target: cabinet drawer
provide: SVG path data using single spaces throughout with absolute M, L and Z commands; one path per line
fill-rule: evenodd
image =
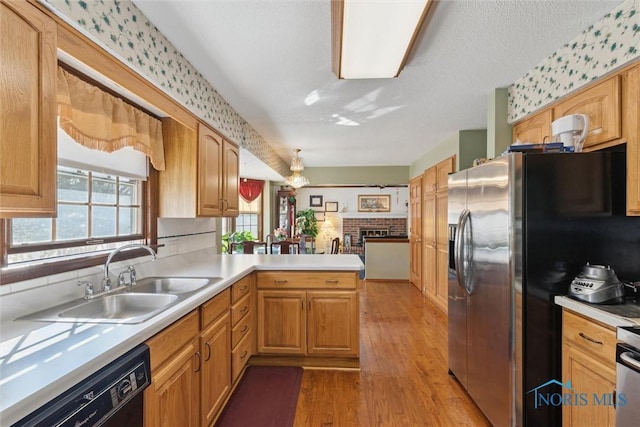
M 231 349 L 235 348 L 236 346 L 245 335 L 250 334 L 251 328 L 252 315 L 250 313 L 245 316 L 233 327 L 232 332 L 232 344 Z
M 283 289 L 356 289 L 357 285 L 357 272 L 294 272 L 270 271 L 268 272 L 258 272 L 258 288 Z
M 243 296 L 249 293 L 250 289 L 251 279 L 251 274 L 238 281 L 231 287 L 231 303 L 233 304 L 240 300 Z
M 239 301 L 232 306 L 231 310 L 231 314 L 232 326 L 234 326 L 244 317 L 250 312 L 250 295 L 248 294 Z
M 615 330 L 607 326 L 581 316 L 565 309 L 563 312 L 563 337 L 566 343 L 574 346 L 588 353 L 590 356 L 615 369 L 615 351 L 617 339 Z
M 251 344 L 250 333 L 242 339 L 238 345 L 232 352 L 232 383 L 234 383 L 243 369 L 251 355 Z
M 202 330 L 208 326 L 221 315 L 228 311 L 230 306 L 230 289 L 225 289 L 225 290 L 201 306 L 201 324 Z
M 150 362 L 152 370 L 159 366 L 176 351 L 182 348 L 195 338 L 199 332 L 199 320 L 198 311 L 195 310 L 162 331 L 155 335 L 146 342 L 150 349 Z

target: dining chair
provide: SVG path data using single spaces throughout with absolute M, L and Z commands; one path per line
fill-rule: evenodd
M 263 253 L 267 253 L 267 246 L 266 242 L 260 241 L 245 241 L 241 242 L 233 242 L 231 245 L 231 253 L 233 253 L 234 249 L 239 249 L 238 253 L 247 254 L 252 254 L 256 253 L 256 248 L 263 247 Z
M 339 237 L 335 237 L 337 238 L 332 239 L 331 244 L 331 254 L 338 254 L 339 252 L 340 241 Z
M 270 248 L 270 253 L 289 254 L 295 254 L 300 253 L 300 246 L 298 242 L 286 241 L 279 241 L 271 243 Z M 274 247 L 279 247 L 279 252 L 274 252 Z
M 307 251 L 313 253 L 315 248 L 315 239 L 313 236 L 307 235 L 300 235 L 299 238 L 299 245 L 301 249 L 304 248 L 306 252 Z

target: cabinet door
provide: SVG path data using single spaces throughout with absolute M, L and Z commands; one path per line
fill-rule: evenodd
M 306 293 L 302 291 L 258 291 L 258 353 L 306 354 Z
M 422 264 L 422 175 L 410 181 L 410 233 L 409 237 L 410 245 L 410 282 L 420 290 L 422 280 L 421 276 Z
M 144 422 L 146 427 L 172 427 L 176 426 L 195 427 L 200 425 L 199 418 L 199 404 L 200 400 L 199 371 L 201 362 L 196 356 L 198 343 L 195 339 L 155 370 L 152 375 L 152 383 L 144 392 Z
M 358 300 L 358 292 L 307 292 L 308 306 L 308 354 L 318 355 L 349 356 L 355 356 L 359 355 Z
M 222 185 L 223 171 L 222 162 L 223 142 L 222 138 L 206 126 L 200 123 L 198 129 L 198 216 L 208 217 L 215 216 L 219 216 L 222 214 L 223 202 Z
M 614 369 L 590 357 L 589 354 L 570 345 L 563 343 L 563 383 L 567 384 L 570 380 L 572 389 L 579 393 L 583 393 L 587 401 L 585 405 L 563 405 L 563 426 L 615 426 L 615 409 L 613 401 L 616 373 Z M 603 404 L 597 404 L 594 400 L 594 395 L 598 397 Z
M 628 215 L 640 215 L 640 66 L 637 66 L 627 72 L 626 76 L 625 93 L 625 130 L 627 142 L 627 209 Z
M 552 108 L 554 120 L 569 114 L 586 114 L 589 118 L 589 134 L 584 144 L 585 151 L 602 148 L 602 146 L 614 145 L 613 141 L 621 138 L 620 76 L 615 76 L 571 97 Z
M 422 189 L 424 193 L 431 193 L 436 191 L 437 187 L 437 171 L 435 166 L 425 170 L 423 177 Z
M 203 331 L 200 338 L 200 349 L 202 357 L 201 386 L 201 426 L 209 426 L 221 407 L 231 387 L 231 339 L 230 316 L 226 313 L 210 327 Z
M 537 143 L 550 142 L 552 137 L 551 131 L 552 113 L 551 109 L 548 109 L 537 114 L 519 123 L 513 127 L 513 141 Z
M 2 2 L 0 4 L 0 100 L 0 187 L 0 218 L 52 216 L 56 215 L 56 181 L 57 153 L 56 102 L 56 23 L 27 2 Z
M 436 165 L 436 190 L 439 192 L 446 191 L 448 186 L 448 175 L 454 171 L 455 167 L 455 156 L 451 156 L 443 161 Z
M 442 248 L 439 244 L 436 251 L 436 287 L 435 291 L 436 295 L 436 302 L 446 314 L 448 310 L 448 251 L 446 247 Z
M 436 197 L 435 192 L 424 196 L 422 205 L 423 209 L 422 218 L 422 254 L 423 258 L 422 265 L 422 293 L 425 294 L 435 295 L 436 277 L 436 210 Z
M 239 212 L 239 149 L 234 145 L 224 140 L 223 164 L 224 176 L 223 194 L 224 204 L 223 216 L 227 217 L 238 216 Z

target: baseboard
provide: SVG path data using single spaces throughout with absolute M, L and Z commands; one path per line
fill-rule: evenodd
M 253 355 L 246 364 L 254 366 L 300 366 L 306 369 L 324 369 L 347 370 L 354 370 L 359 371 L 360 367 L 359 358 L 335 357 L 318 357 L 296 356 Z

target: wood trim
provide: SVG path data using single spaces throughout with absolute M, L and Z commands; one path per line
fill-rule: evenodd
M 435 0 L 428 0 L 426 4 L 422 14 L 415 28 L 410 41 L 405 52 L 396 74 L 394 77 L 398 77 L 401 72 L 404 68 L 408 60 L 417 38 L 424 31 L 422 27 L 426 27 L 424 24 L 426 20 L 428 12 L 429 12 Z
M 341 44 L 343 25 L 344 4 L 344 0 L 331 0 L 331 43 L 332 51 L 331 55 L 332 63 L 332 70 L 339 79 L 341 78 L 340 72 L 341 68 Z

